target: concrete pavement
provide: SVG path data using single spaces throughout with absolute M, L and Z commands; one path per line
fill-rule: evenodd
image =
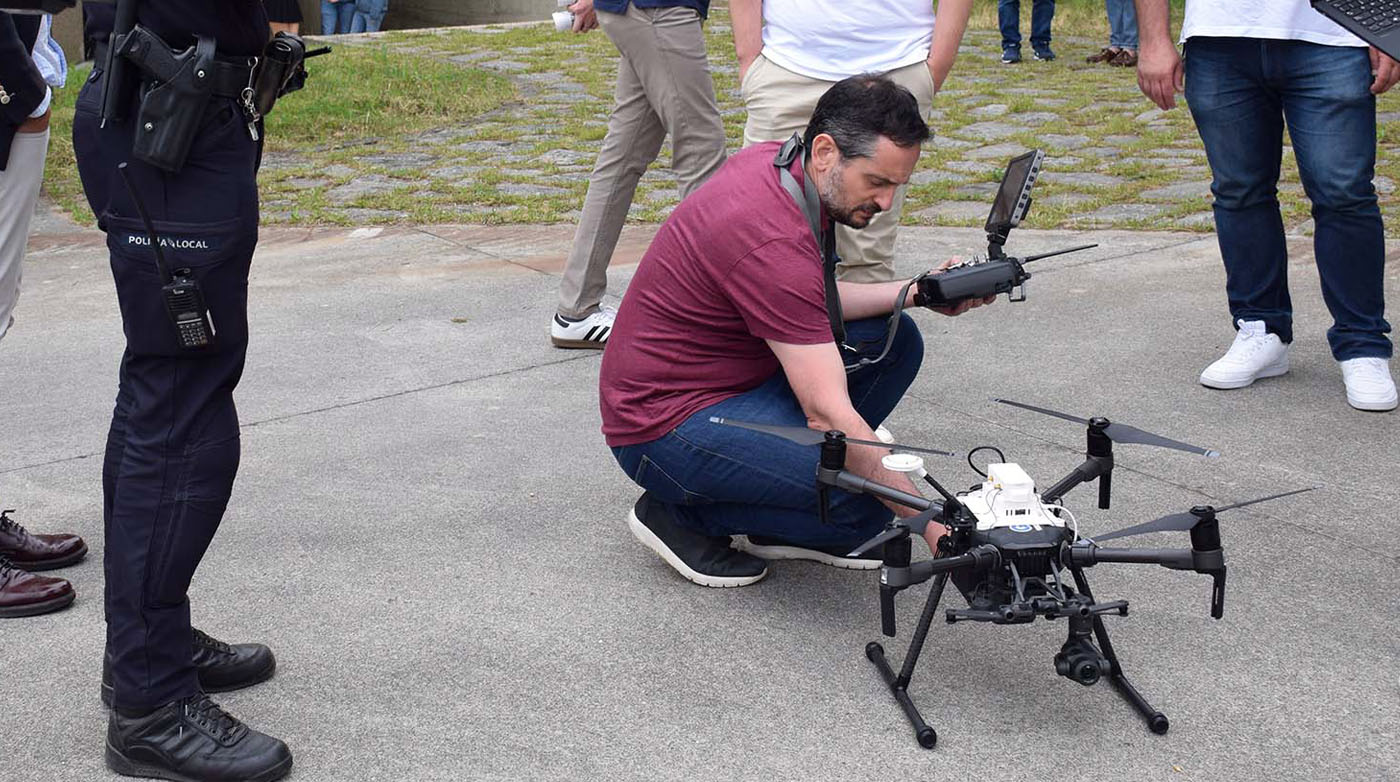
M 1208 618 L 1209 579 L 1141 566 L 1100 566 L 1090 573 L 1100 599 L 1129 598 L 1132 614 L 1108 620 L 1122 660 L 1144 694 L 1173 720 L 1167 736 L 1154 736 L 1106 684 L 1084 689 L 1052 673 L 1064 625 L 935 627 L 911 691 L 941 736 L 936 750 L 922 751 L 861 649 L 878 636 L 875 575 L 786 562 L 753 588 L 708 591 L 683 581 L 631 538 L 623 522 L 637 491 L 613 463 L 598 431 L 595 353 L 554 350 L 546 333 L 571 226 L 265 230 L 251 281 L 253 344 L 237 399 L 244 424 L 243 463 L 228 516 L 191 589 L 196 625 L 225 640 L 265 640 L 279 653 L 279 672 L 269 684 L 218 698 L 235 714 L 293 746 L 296 780 L 734 779 L 1394 779 L 1400 776 L 1400 600 L 1395 589 L 1400 414 L 1364 414 L 1346 407 L 1307 238 L 1292 243 L 1297 335 L 1291 374 L 1231 393 L 1200 388 L 1195 377 L 1232 339 L 1213 235 L 1018 230 L 1009 249 L 1025 254 L 1093 240 L 1099 249 L 1037 264 L 1025 304 L 998 303 L 958 319 L 918 313 L 928 347 L 924 371 L 889 423 L 901 440 L 962 451 L 993 443 L 1046 486 L 1080 461 L 1081 427 L 989 403 L 994 396 L 1110 418 L 1222 451 L 1221 460 L 1122 445 L 1112 511 L 1095 510 L 1092 488 L 1068 495 L 1082 528 L 1101 532 L 1209 501 L 1218 504 L 1309 485 L 1321 490 L 1224 516 L 1231 587 L 1224 621 Z M 105 714 L 96 696 L 102 643 L 100 456 L 114 389 L 121 331 L 100 235 L 46 215 L 34 235 L 15 327 L 0 346 L 0 505 L 17 508 L 31 531 L 79 531 L 94 548 L 88 562 L 64 571 L 81 596 L 67 612 L 0 624 L 0 779 L 101 780 Z M 975 229 L 904 228 L 900 269 L 912 274 L 947 256 L 984 250 Z M 610 282 L 620 296 L 653 228 L 629 228 Z M 917 587 L 900 595 L 901 637 L 885 645 L 901 658 L 925 591 Z M 976 480 L 961 459 L 929 464 L 956 487 Z M 1392 257 L 1386 283 L 1391 302 L 1400 300 L 1400 268 Z

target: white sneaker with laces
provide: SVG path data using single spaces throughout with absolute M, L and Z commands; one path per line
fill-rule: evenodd
M 1288 371 L 1288 348 L 1277 335 L 1266 332 L 1264 321 L 1246 321 L 1241 318 L 1238 322 L 1239 329 L 1232 345 L 1224 356 L 1211 364 L 1200 374 L 1199 382 L 1205 386 L 1218 389 L 1235 389 L 1249 386 L 1257 379 L 1282 375 Z
M 1389 360 L 1378 357 L 1362 357 L 1339 362 L 1345 384 L 1349 404 L 1356 409 L 1368 411 L 1388 411 L 1397 408 L 1397 390 L 1389 369 Z
M 617 313 L 616 308 L 605 307 L 580 319 L 572 320 L 558 314 L 553 317 L 551 328 L 551 340 L 554 346 L 564 348 L 604 349 L 606 345 Z

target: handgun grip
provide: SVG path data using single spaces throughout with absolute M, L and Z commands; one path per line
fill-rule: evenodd
M 148 75 L 157 81 L 168 82 L 175 78 L 184 60 L 195 56 L 192 49 L 182 56 L 178 56 L 169 49 L 160 38 L 138 24 L 119 41 L 115 56 L 129 59 Z

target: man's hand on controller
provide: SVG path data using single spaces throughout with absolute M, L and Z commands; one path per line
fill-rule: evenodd
M 932 307 L 927 307 L 927 309 L 952 317 L 960 315 L 971 309 L 992 303 L 997 299 L 996 294 L 979 299 L 964 299 L 950 306 Z M 942 263 L 935 269 L 935 273 L 941 272 L 951 267 L 965 262 L 960 258 L 952 257 Z

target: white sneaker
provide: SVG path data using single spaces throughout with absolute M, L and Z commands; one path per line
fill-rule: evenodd
M 1246 321 L 1242 319 L 1237 321 L 1239 329 L 1232 345 L 1224 356 L 1211 364 L 1200 375 L 1199 382 L 1204 386 L 1220 389 L 1235 389 L 1249 386 L 1257 379 L 1285 374 L 1288 370 L 1288 348 L 1277 335 L 1266 332 L 1264 321 Z
M 605 348 L 616 316 L 616 308 L 604 307 L 582 319 L 570 320 L 557 313 L 553 318 L 551 326 L 551 340 L 554 346 L 564 348 L 578 348 L 601 349 Z
M 1377 357 L 1364 357 L 1340 361 L 1349 404 L 1356 409 L 1368 411 L 1388 411 L 1397 408 L 1397 393 L 1396 386 L 1391 376 L 1388 359 Z

